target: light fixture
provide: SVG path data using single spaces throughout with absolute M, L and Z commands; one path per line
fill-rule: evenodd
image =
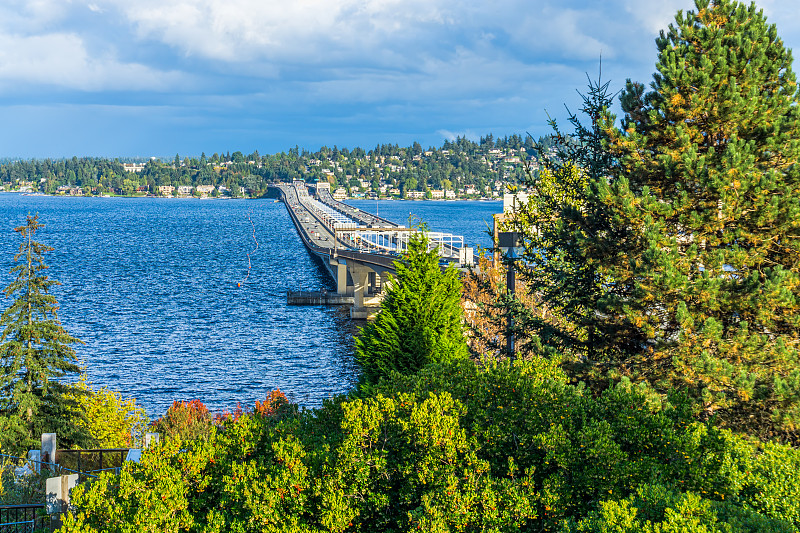
M 516 259 L 522 257 L 523 251 L 522 234 L 519 232 L 512 231 L 510 232 L 498 232 L 498 239 L 497 248 L 509 259 L 507 271 L 507 289 L 508 293 L 512 298 L 515 297 L 515 263 Z M 509 313 L 506 335 L 506 346 L 509 357 L 513 360 L 515 353 L 515 337 L 513 332 L 514 324 L 513 314 Z

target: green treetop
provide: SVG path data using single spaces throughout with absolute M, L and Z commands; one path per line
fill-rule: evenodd
M 417 371 L 430 362 L 442 362 L 466 356 L 467 350 L 462 327 L 462 312 L 460 304 L 461 284 L 457 270 L 451 267 L 443 270 L 439 265 L 439 256 L 436 250 L 429 250 L 429 239 L 422 233 L 414 233 L 409 241 L 408 250 L 402 262 L 395 262 L 397 275 L 387 282 L 386 295 L 376 319 L 364 327 L 356 341 L 356 356 L 362 366 L 364 379 L 367 383 L 373 383 L 393 371 L 409 374 Z
M 0 324 L 3 328 L 0 347 L 0 446 L 3 450 L 24 451 L 28 446 L 36 445 L 41 432 L 58 432 L 60 441 L 69 444 L 83 441 L 83 435 L 77 424 L 74 399 L 66 397 L 74 389 L 60 380 L 71 374 L 77 376 L 79 372 L 72 344 L 82 342 L 68 334 L 57 318 L 57 300 L 49 291 L 58 282 L 48 278 L 43 272 L 47 267 L 41 256 L 53 249 L 33 240 L 35 232 L 42 227 L 37 216 L 27 216 L 27 224 L 15 229 L 24 240 L 14 258 L 18 264 L 10 270 L 17 278 L 4 289 L 5 296 L 15 299 L 0 318 Z
M 607 384 L 605 372 L 610 362 L 619 360 L 619 354 L 639 350 L 644 340 L 621 312 L 612 313 L 605 302 L 628 293 L 628 287 L 616 283 L 603 272 L 595 256 L 616 249 L 624 238 L 625 225 L 618 225 L 596 193 L 602 184 L 607 184 L 616 170 L 614 158 L 608 150 L 608 134 L 605 126 L 615 120 L 608 110 L 614 97 L 608 90 L 609 83 L 590 81 L 579 115 L 570 114 L 569 121 L 573 128 L 571 135 L 563 134 L 554 121 L 550 121 L 555 133 L 544 143 L 537 144 L 540 155 L 538 173 L 526 164 L 529 199 L 516 205 L 515 211 L 506 215 L 503 229 L 517 231 L 522 236 L 523 260 L 514 260 L 513 266 L 524 282 L 523 289 L 532 294 L 537 309 L 524 309 L 515 298 L 500 294 L 492 308 L 502 308 L 503 314 L 494 316 L 509 325 L 513 316 L 514 335 L 536 339 L 519 345 L 521 352 L 543 349 L 549 353 L 557 353 L 574 374 L 583 379 L 600 376 L 602 384 Z
M 609 309 L 625 315 L 649 340 L 626 366 L 662 387 L 686 388 L 699 402 L 703 414 L 764 435 L 796 438 L 800 415 L 800 214 L 800 109 L 791 55 L 761 11 L 730 0 L 696 0 L 697 12 L 678 13 L 675 23 L 657 39 L 659 55 L 651 92 L 645 93 L 641 84 L 630 83 L 622 96 L 625 132 L 609 128 L 611 153 L 619 159 L 619 178 L 602 184 L 597 196 L 632 237 L 611 252 L 596 249 L 591 260 L 601 264 L 601 273 L 618 285 L 633 287 L 628 296 L 607 302 Z

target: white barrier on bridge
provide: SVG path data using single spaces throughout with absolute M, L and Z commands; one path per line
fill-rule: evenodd
M 334 208 L 309 196 L 305 184 L 295 182 L 295 189 L 299 200 L 306 209 L 320 217 L 335 234 L 334 247 L 338 241 L 349 248 L 361 251 L 399 255 L 407 251 L 410 236 L 418 230 L 401 226 L 391 227 L 369 227 Z M 463 236 L 440 232 L 426 232 L 431 250 L 437 249 L 440 256 L 449 260 L 454 260 L 463 265 L 471 265 L 473 261 L 472 248 L 465 247 Z M 361 210 L 347 206 L 357 215 Z
M 308 197 L 303 200 L 307 207 L 313 211 L 332 221 L 334 225 L 338 223 L 353 224 L 358 225 L 357 221 L 341 213 L 335 209 L 327 205 L 312 198 Z
M 358 227 L 354 224 L 335 224 L 334 229 L 337 237 L 354 248 L 363 251 L 371 251 L 396 254 L 402 254 L 408 250 L 408 244 L 412 234 L 417 233 L 416 229 L 403 227 L 389 228 L 370 228 Z M 458 259 L 460 263 L 471 263 L 471 252 L 468 259 L 463 250 L 465 250 L 463 236 L 439 232 L 426 232 L 429 242 L 429 249 L 438 249 L 441 256 L 445 258 Z

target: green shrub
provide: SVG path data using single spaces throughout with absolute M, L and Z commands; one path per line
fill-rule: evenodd
M 607 503 L 630 497 L 641 487 L 659 483 L 680 494 L 694 493 L 703 499 L 800 528 L 800 452 L 786 445 L 754 443 L 726 430 L 693 421 L 690 404 L 686 396 L 676 393 L 666 400 L 644 384 L 635 385 L 625 380 L 595 398 L 581 387 L 569 385 L 557 362 L 538 358 L 513 364 L 488 362 L 483 367 L 467 362 L 429 366 L 414 376 L 392 375 L 375 388 L 384 394 L 414 393 L 418 395 L 448 391 L 465 406 L 460 425 L 477 441 L 479 458 L 488 461 L 495 475 L 502 474 L 509 456 L 536 488 L 536 527 L 555 529 L 562 520 L 584 517 Z
M 205 474 L 209 464 L 214 458 L 215 450 L 212 444 L 202 439 L 194 440 L 190 448 L 183 448 L 180 439 L 167 439 L 159 445 L 151 447 L 142 454 L 140 463 L 126 462 L 119 476 L 109 473 L 103 473 L 95 480 L 81 484 L 71 494 L 71 502 L 76 510 L 65 517 L 61 531 L 65 533 L 89 533 L 134 531 L 145 533 L 189 531 L 195 524 L 195 511 L 191 506 L 198 494 L 204 490 L 210 481 Z
M 214 421 L 207 407 L 197 399 L 188 402 L 176 401 L 169 407 L 165 415 L 157 420 L 152 425 L 153 429 L 168 439 L 185 440 L 193 440 L 199 438 L 208 439 L 214 430 Z
M 597 397 L 568 382 L 555 361 L 535 360 L 477 365 L 467 360 L 428 366 L 415 375 L 394 374 L 374 385 L 375 396 L 356 398 L 336 397 L 315 411 L 299 411 L 291 405 L 228 417 L 217 430 L 192 440 L 167 439 L 162 446 L 145 452 L 141 465 L 127 464 L 118 481 L 107 475 L 75 492 L 76 512 L 67 520 L 68 531 L 127 531 L 139 527 L 154 531 L 260 532 L 265 531 L 656 531 L 797 531 L 800 452 L 784 445 L 754 443 L 723 429 L 692 421 L 690 408 L 681 394 L 665 400 L 646 386 L 622 382 Z
M 710 500 L 692 492 L 677 492 L 660 485 L 644 485 L 639 487 L 632 497 L 616 501 L 612 500 L 600 503 L 600 509 L 589 514 L 589 516 L 575 524 L 566 524 L 564 530 L 576 533 L 666 533 L 670 532 L 717 533 L 789 533 L 797 530 L 786 522 L 768 518 L 754 511 L 724 502 Z

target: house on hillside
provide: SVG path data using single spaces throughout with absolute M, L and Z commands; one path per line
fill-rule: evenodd
M 123 169 L 127 172 L 139 173 L 143 171 L 145 167 L 145 163 L 123 163 Z

